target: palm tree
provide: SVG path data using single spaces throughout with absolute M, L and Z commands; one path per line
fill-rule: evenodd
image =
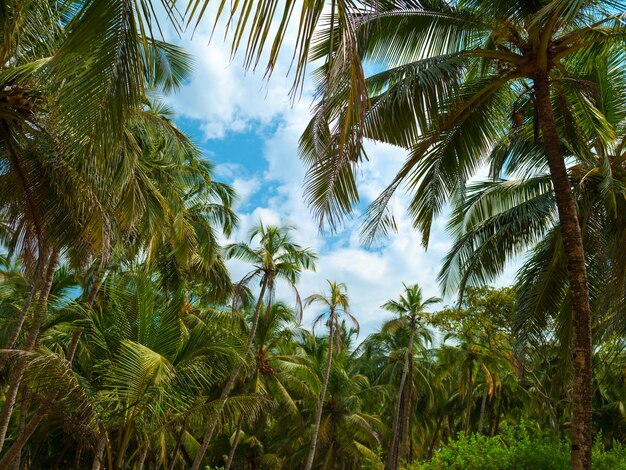
M 362 141 L 365 137 L 409 148 L 411 154 L 386 190 L 371 204 L 364 236 L 369 240 L 395 226 L 387 205 L 393 193 L 404 183 L 412 193 L 408 212 L 428 243 L 432 219 L 440 213 L 448 197 L 461 187 L 488 158 L 490 148 L 510 135 L 510 115 L 515 123 L 531 120 L 541 138 L 540 159 L 547 164 L 555 197 L 565 255 L 573 309 L 572 348 L 574 375 L 572 446 L 572 468 L 581 469 L 591 466 L 591 334 L 589 293 L 580 223 L 567 173 L 561 142 L 566 139 L 573 148 L 590 148 L 590 142 L 605 142 L 615 133 L 599 109 L 590 104 L 588 88 L 568 85 L 577 82 L 596 57 L 618 54 L 626 28 L 616 12 L 624 10 L 624 2 L 613 2 L 611 8 L 598 3 L 557 0 L 541 2 L 510 1 L 478 2 L 460 0 L 452 2 L 363 1 L 349 15 L 348 19 L 329 21 L 329 28 L 315 48 L 314 58 L 326 58 L 319 73 L 321 98 L 314 117 L 301 140 L 301 152 L 309 168 L 306 187 L 309 201 L 321 222 L 337 223 L 337 217 L 348 213 L 358 199 L 354 172 L 364 157 Z M 361 57 L 388 68 L 364 80 L 359 65 Z M 366 83 L 370 107 L 359 91 L 360 80 Z M 564 127 L 582 130 L 564 133 Z
M 337 349 L 340 348 L 339 324 L 339 320 L 342 315 L 348 317 L 348 319 L 358 327 L 358 322 L 355 317 L 349 313 L 349 299 L 347 293 L 347 286 L 342 283 L 337 283 L 333 281 L 327 281 L 329 286 L 329 290 L 327 294 L 313 294 L 305 299 L 305 307 L 314 303 L 320 303 L 327 310 L 319 315 L 313 324 L 318 324 L 324 317 L 328 317 L 326 323 L 329 329 L 326 363 L 321 390 L 317 402 L 312 435 L 309 451 L 305 465 L 305 470 L 311 470 L 315 457 L 320 427 L 322 412 L 327 390 L 333 359 L 333 354 L 337 354 Z
M 421 423 L 426 423 L 426 416 L 430 414 L 434 389 L 433 384 L 438 379 L 431 373 L 432 365 L 432 354 L 426 346 L 432 341 L 430 332 L 420 319 L 416 322 L 413 338 L 413 348 L 409 351 L 411 355 L 408 369 L 406 364 L 410 323 L 408 317 L 403 315 L 403 318 L 396 318 L 384 323 L 379 330 L 369 335 L 359 347 L 360 355 L 361 369 L 374 385 L 383 387 L 386 391 L 382 414 L 388 419 L 390 432 L 385 434 L 384 448 L 388 449 L 387 454 L 395 447 L 398 458 L 410 461 L 419 453 L 419 448 L 415 448 L 413 429 L 416 423 L 412 418 L 418 414 L 418 408 L 422 411 Z M 394 445 L 394 433 L 398 429 L 400 436 Z M 399 405 L 403 410 L 398 418 Z M 404 386 L 400 385 L 404 379 Z M 426 410 L 422 409 L 426 405 Z
M 53 276 L 62 253 L 80 252 L 82 258 L 105 253 L 109 244 L 110 218 L 106 181 L 115 165 L 109 165 L 127 146 L 122 145 L 130 118 L 143 108 L 144 92 L 148 85 L 163 90 L 176 85 L 187 70 L 187 56 L 177 48 L 150 39 L 143 27 L 146 23 L 145 11 L 120 0 L 101 2 L 8 2 L 3 6 L 0 20 L 3 36 L 0 52 L 4 60 L 0 69 L 2 89 L 7 90 L 0 119 L 1 162 L 4 169 L 0 183 L 3 190 L 0 211 L 12 231 L 11 247 L 16 248 L 28 270 L 35 273 L 31 294 L 25 302 L 11 338 L 17 338 L 30 308 L 34 304 L 33 320 L 22 348 L 28 352 L 35 347 L 46 310 Z M 8 425 L 20 385 L 23 366 L 22 361 L 16 361 L 11 382 L 0 418 L 0 451 L 4 445 Z
M 66 218 L 61 220 L 50 218 L 54 226 L 75 228 L 62 236 L 51 230 L 51 235 L 67 244 L 74 240 L 65 256 L 76 266 L 86 265 L 85 260 L 94 260 L 95 269 L 91 281 L 85 284 L 84 299 L 86 309 L 92 305 L 103 279 L 113 244 L 134 244 L 135 251 L 145 238 L 151 249 L 160 250 L 166 253 L 158 258 L 162 267 L 176 272 L 178 278 L 190 279 L 189 272 L 193 268 L 196 283 L 201 281 L 210 288 L 205 290 L 205 297 L 225 299 L 230 290 L 230 278 L 226 270 L 216 239 L 216 228 L 220 228 L 228 235 L 236 222 L 231 206 L 233 195 L 229 187 L 211 180 L 211 165 L 202 159 L 197 149 L 168 121 L 153 106 L 149 109 L 140 110 L 130 124 L 129 132 L 134 135 L 140 151 L 126 153 L 126 159 L 117 161 L 116 180 L 103 196 L 97 194 L 102 190 L 93 182 L 103 175 L 81 175 L 80 171 L 90 169 L 65 164 L 58 167 L 66 171 L 53 177 L 54 184 L 40 185 L 48 193 L 42 200 L 60 201 L 64 210 L 54 211 Z M 88 217 L 65 204 L 68 199 L 85 197 L 85 191 L 104 216 L 100 224 L 93 214 Z M 19 387 L 19 369 L 17 371 L 3 409 L 3 423 L 10 419 L 12 407 Z M 8 346 L 14 346 L 33 297 L 32 289 L 31 294 L 24 304 Z M 75 330 L 65 355 L 71 364 L 78 346 L 82 328 Z M 43 417 L 46 409 L 40 408 L 31 420 L 30 433 Z M 170 172 L 171 178 L 165 177 L 167 167 L 177 169 Z M 173 293 L 179 288 L 170 281 L 169 287 Z M 38 329 L 31 329 L 31 337 L 37 335 Z M 71 183 L 78 185 L 75 196 Z M 108 197 L 106 208 L 101 201 Z M 163 249 L 162 244 L 169 245 L 169 250 Z M 162 274 L 160 279 L 165 282 L 166 276 Z M 37 162 L 43 168 L 46 162 Z M 151 269 L 148 261 L 145 269 Z
M 320 468 L 335 468 L 358 469 L 366 467 L 366 463 L 370 463 L 372 468 L 380 468 L 380 458 L 375 452 L 381 444 L 381 437 L 387 429 L 382 422 L 378 408 L 372 403 L 379 403 L 384 394 L 383 387 L 372 385 L 367 377 L 359 371 L 358 350 L 353 350 L 351 344 L 356 338 L 357 329 L 348 327 L 343 319 L 335 332 L 340 349 L 335 349 L 326 395 L 322 409 L 322 416 L 319 430 L 317 454 Z M 318 383 L 324 376 L 327 348 L 326 340 L 316 338 L 314 349 L 306 349 L 311 366 L 315 370 Z M 317 394 L 311 393 L 311 406 L 318 401 Z M 319 390 L 319 386 L 311 389 Z M 317 405 L 310 408 L 317 409 Z
M 170 122 L 168 109 L 158 102 L 150 101 L 146 108 L 140 111 L 131 122 L 128 130 L 137 148 L 126 153 L 124 159 L 116 162 L 115 179 L 107 191 L 111 224 L 106 243 L 96 256 L 87 257 L 81 252 L 69 251 L 73 264 L 85 271 L 84 301 L 86 306 L 91 306 L 95 300 L 113 251 L 122 251 L 124 257 L 142 260 L 144 270 L 158 272 L 160 281 L 174 294 L 182 283 L 191 279 L 189 272 L 193 270 L 195 282 L 203 282 L 206 297 L 213 301 L 225 301 L 230 292 L 231 284 L 216 238 L 218 229 L 228 237 L 238 221 L 232 210 L 233 192 L 229 186 L 212 180 L 212 165 L 202 157 L 200 151 Z M 79 329 L 74 335 L 67 351 L 68 361 L 72 360 L 81 334 Z
M 404 285 L 404 294 L 397 300 L 390 300 L 381 307 L 397 315 L 397 319 L 389 320 L 383 327 L 383 331 L 408 327 L 409 334 L 406 349 L 403 368 L 397 397 L 392 440 L 387 453 L 386 470 L 397 470 L 399 458 L 405 458 L 408 454 L 406 447 L 409 438 L 408 433 L 410 422 L 413 382 L 413 351 L 417 333 L 422 335 L 424 339 L 429 339 L 428 331 L 420 322 L 427 307 L 441 301 L 438 297 L 432 297 L 424 300 L 421 288 L 417 285 L 408 286 Z
M 518 274 L 517 336 L 525 345 L 539 344 L 547 328 L 553 329 L 560 344 L 559 359 L 563 370 L 573 362 L 568 349 L 576 334 L 576 311 L 570 308 L 570 285 L 567 273 L 568 257 L 562 234 L 554 188 L 545 166 L 539 162 L 534 168 L 524 165 L 525 154 L 537 153 L 531 124 L 519 126 L 514 146 L 498 145 L 493 153 L 509 160 L 505 165 L 503 159 L 494 170 L 494 180 L 472 184 L 455 202 L 456 206 L 450 225 L 456 241 L 445 262 L 440 277 L 444 290 L 484 282 L 500 272 L 509 260 L 522 250 L 532 250 Z M 591 91 L 588 98 L 593 106 L 606 111 L 606 124 L 617 131 L 614 137 L 603 142 L 598 138 L 591 141 L 590 147 L 572 147 L 567 149 L 567 173 L 578 210 L 589 280 L 591 319 L 596 341 L 620 327 L 617 312 L 623 309 L 626 284 L 623 257 L 619 249 L 626 225 L 621 208 L 626 204 L 623 177 L 623 147 L 626 113 L 619 92 L 626 79 L 618 57 L 601 57 L 585 70 L 584 79 Z M 562 122 L 563 130 L 577 124 Z
M 168 454 L 166 449 L 157 450 L 161 440 L 174 441 L 169 432 L 172 423 L 189 415 L 195 420 L 214 410 L 218 404 L 199 400 L 203 393 L 228 376 L 231 366 L 242 359 L 243 346 L 227 315 L 199 305 L 189 308 L 182 290 L 173 297 L 158 289 L 149 273 L 139 272 L 109 276 L 103 286 L 97 307 L 86 312 L 83 350 L 71 371 L 62 354 L 55 354 L 49 350 L 38 350 L 26 356 L 25 380 L 32 394 L 44 403 L 55 403 L 48 410 L 47 423 L 62 436 L 63 430 L 57 428 L 63 421 L 72 423 L 81 432 L 65 438 L 68 443 L 75 442 L 78 447 L 85 445 L 94 449 L 93 461 L 99 466 L 103 451 L 107 450 L 110 465 L 122 468 L 137 462 L 144 448 L 150 448 L 149 462 Z M 227 412 L 230 420 L 242 412 L 251 417 L 256 415 L 263 403 L 252 396 L 233 399 Z M 71 304 L 57 314 L 58 322 L 53 322 L 42 342 L 51 347 L 56 342 L 55 331 L 60 331 Z M 0 459 L 0 467 L 5 468 L 17 454 L 16 444 L 24 440 L 21 435 L 18 442 Z M 97 447 L 99 442 L 105 442 L 104 448 Z M 178 459 L 175 451 L 171 459 Z
M 243 385 L 244 392 L 260 395 L 272 399 L 287 413 L 297 413 L 298 409 L 286 386 L 286 382 L 290 379 L 288 369 L 281 366 L 289 359 L 289 355 L 284 354 L 284 348 L 292 342 L 297 326 L 295 313 L 285 303 L 277 302 L 272 307 L 269 318 L 265 317 L 260 318 L 253 346 L 256 352 L 256 366 Z M 233 464 L 235 454 L 242 433 L 243 419 L 237 423 L 233 441 L 224 469 L 229 470 Z M 254 321 L 253 311 L 246 318 L 248 325 Z
M 255 268 L 239 282 L 234 295 L 234 303 L 238 302 L 246 286 L 253 280 L 259 280 L 260 290 L 247 339 L 245 354 L 248 355 L 251 351 L 256 334 L 262 306 L 265 305 L 265 321 L 269 324 L 269 317 L 271 313 L 276 282 L 280 280 L 285 280 L 293 290 L 296 296 L 296 315 L 301 315 L 300 299 L 296 285 L 302 270 L 314 270 L 316 256 L 310 249 L 304 248 L 294 242 L 291 235 L 292 227 L 265 226 L 260 221 L 259 224 L 251 228 L 248 235 L 248 243 L 235 243 L 225 247 L 225 258 L 235 258 L 252 264 Z M 201 446 L 195 457 L 192 469 L 196 470 L 200 467 L 216 426 L 215 417 L 210 422 L 204 434 Z M 233 369 L 221 392 L 221 399 L 226 400 L 231 392 L 241 369 L 242 365 L 238 364 Z M 258 238 L 259 246 L 254 248 L 249 245 Z

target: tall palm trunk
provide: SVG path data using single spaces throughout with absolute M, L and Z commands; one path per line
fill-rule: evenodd
M 5 453 L 0 461 L 0 469 L 8 468 L 9 465 L 20 458 L 22 449 L 29 439 L 45 415 L 43 412 L 37 412 L 30 420 L 20 431 L 17 438 L 7 452 Z
M 409 369 L 412 346 L 414 339 L 414 326 L 412 321 L 411 323 L 410 334 L 404 361 L 402 374 L 396 404 L 396 409 L 393 427 L 392 441 L 387 454 L 386 470 L 397 470 L 399 457 L 399 449 L 401 438 L 401 428 L 404 397 L 406 395 L 405 390 Z
M 319 431 L 321 421 L 321 417 L 332 365 L 333 349 L 335 331 L 334 327 L 335 319 L 335 315 L 332 310 L 330 314 L 327 359 L 325 372 L 324 372 L 322 388 L 317 402 L 313 433 L 307 460 L 305 466 L 305 470 L 311 470 L 315 457 Z
M 27 209 L 33 221 L 40 255 L 37 264 L 37 270 L 46 270 L 50 259 L 46 256 L 47 252 L 43 248 L 42 217 L 28 180 L 27 171 L 23 168 L 13 144 L 13 138 L 11 130 L 5 120 L 0 123 L 0 135 L 6 147 L 7 154 L 18 176 L 18 180 L 24 195 Z M 28 299 L 21 312 L 18 321 L 9 341 L 8 349 L 12 349 L 16 343 L 31 305 L 36 295 L 38 282 L 35 282 Z M 2 430 L 0 425 L 0 451 L 2 448 L 5 436 L 7 430 Z M 42 255 L 41 253 L 46 253 L 46 255 Z
M 477 429 L 478 434 L 482 434 L 483 430 L 484 419 L 485 415 L 486 405 L 488 397 L 488 385 L 485 383 L 482 400 L 481 402 L 480 415 L 479 419 L 478 430 Z
M 33 319 L 32 324 L 23 349 L 25 351 L 32 351 L 36 344 L 39 335 L 39 331 L 47 308 L 48 299 L 60 253 L 58 249 L 54 249 L 50 256 L 45 275 L 45 280 L 42 287 Z M 26 363 L 22 360 L 18 360 L 15 369 L 12 374 L 10 385 L 5 398 L 5 402 L 0 417 L 0 451 L 3 449 L 10 420 L 16 401 L 17 396 Z
M 103 434 L 99 439 L 91 469 L 92 470 L 100 470 L 104 457 L 104 453 L 106 445 L 106 438 Z
M 399 449 L 398 452 L 399 459 L 404 459 L 411 463 L 412 459 L 409 455 L 409 449 L 411 436 L 410 435 L 410 429 L 412 409 L 413 374 L 414 371 L 413 366 L 413 356 L 412 352 L 409 356 L 407 380 L 405 386 L 405 398 L 404 396 L 405 403 L 403 407 Z
M 22 389 L 22 395 L 20 405 L 20 418 L 18 426 L 18 430 L 17 435 L 21 435 L 24 433 L 27 423 L 28 414 L 27 412 L 29 399 L 29 395 L 28 390 Z M 19 470 L 21 465 L 21 451 L 13 461 L 12 466 L 12 470 Z
M 545 71 L 534 76 L 534 89 L 538 118 L 547 157 L 558 210 L 561 234 L 566 255 L 570 297 L 573 310 L 572 327 L 573 396 L 572 407 L 571 464 L 573 470 L 589 470 L 591 466 L 592 436 L 592 357 L 591 316 L 583 242 L 577 212 L 577 208 L 567 172 L 551 102 L 549 76 Z
M 226 400 L 234 387 L 236 379 L 241 369 L 241 364 L 237 364 L 234 368 L 225 384 L 220 396 L 220 403 L 217 410 L 213 412 L 210 418 L 208 427 L 203 437 L 202 444 L 195 457 L 191 470 L 197 470 L 199 469 L 216 427 L 219 415 L 223 409 Z M 248 336 L 245 354 L 246 355 L 250 352 L 254 339 L 258 325 L 260 312 L 267 285 L 267 278 L 264 277 L 261 284 L 261 289 L 254 313 L 253 323 Z
M 470 424 L 472 403 L 473 393 L 473 362 L 470 362 L 470 365 L 468 375 L 468 385 L 467 396 L 466 411 L 464 431 L 467 436 L 470 430 Z
M 226 464 L 225 465 L 224 470 L 230 470 L 238 444 L 240 439 L 243 421 L 241 416 L 238 421 L 236 432 L 231 447 Z
M 188 416 L 189 415 L 185 415 L 185 417 L 182 422 L 180 432 L 176 441 L 175 449 L 173 449 L 170 463 L 167 470 L 174 470 L 177 460 L 177 456 L 179 452 L 181 446 L 182 440 L 186 431 Z
M 147 444 L 144 444 L 139 455 L 135 470 L 142 470 L 147 456 L 148 448 Z

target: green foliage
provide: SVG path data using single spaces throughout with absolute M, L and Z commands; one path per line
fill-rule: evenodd
M 490 437 L 478 435 L 462 436 L 456 441 L 448 443 L 435 453 L 431 461 L 418 463 L 408 468 L 412 470 L 512 470 L 522 468 L 530 470 L 564 470 L 569 468 L 569 454 L 566 446 L 547 440 L 531 439 L 527 432 L 507 432 L 501 436 Z
M 570 468 L 568 443 L 534 436 L 526 428 L 509 428 L 502 435 L 490 437 L 475 434 L 470 436 L 461 435 L 458 440 L 447 443 L 441 449 L 437 450 L 430 461 L 421 461 L 405 467 L 406 470 L 514 470 L 518 469 L 531 470 L 566 470 Z M 626 448 L 616 440 L 610 447 L 605 447 L 598 437 L 593 450 L 593 470 L 626 470 Z
M 383 456 L 384 454 L 380 446 L 375 451 L 374 455 L 369 455 L 364 458 L 361 464 L 361 470 L 381 470 L 383 467 Z
M 593 451 L 593 470 L 626 470 L 626 446 L 622 443 L 615 441 L 612 442 L 610 448 L 603 444 L 599 436 L 596 440 Z

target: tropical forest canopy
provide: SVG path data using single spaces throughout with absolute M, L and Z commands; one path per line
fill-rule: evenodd
M 0 469 L 422 469 L 626 469 L 626 133 L 625 3 L 617 1 L 547 0 L 285 0 L 189 0 L 3 0 L 0 9 Z M 411 278 L 380 307 L 388 314 L 372 334 L 360 335 L 359 314 L 351 308 L 350 279 L 330 279 L 319 292 L 302 298 L 299 291 L 302 274 L 316 269 L 317 253 L 297 241 L 297 227 L 258 221 L 243 239 L 233 239 L 238 225 L 235 189 L 216 178 L 212 162 L 179 127 L 163 97 L 176 92 L 191 74 L 193 58 L 179 46 L 163 41 L 162 27 L 187 35 L 201 24 L 228 25 L 224 36 L 247 68 L 263 67 L 270 78 L 280 52 L 293 55 L 293 100 L 297 99 L 306 79 L 317 88 L 310 122 L 300 138 L 300 157 L 305 168 L 304 195 L 321 229 L 333 232 L 360 204 L 357 173 L 367 162 L 366 141 L 391 143 L 407 156 L 389 184 L 366 210 L 361 233 L 365 245 L 392 235 L 396 225 L 391 202 L 399 188 L 408 193 L 408 216 L 427 247 L 434 219 L 445 217 L 453 242 L 438 274 L 443 299 L 427 296 Z M 513 259 L 522 263 L 512 286 L 497 289 L 490 285 Z M 243 278 L 233 278 L 226 265 L 230 259 L 249 267 Z M 312 326 L 302 326 L 303 307 L 317 314 Z M 295 42 L 283 41 L 290 28 L 297 32 Z

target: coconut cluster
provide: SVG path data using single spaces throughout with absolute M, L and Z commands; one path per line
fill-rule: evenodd
M 623 163 L 618 163 L 613 166 L 612 170 L 613 178 L 621 180 L 626 181 L 626 168 L 625 168 Z

